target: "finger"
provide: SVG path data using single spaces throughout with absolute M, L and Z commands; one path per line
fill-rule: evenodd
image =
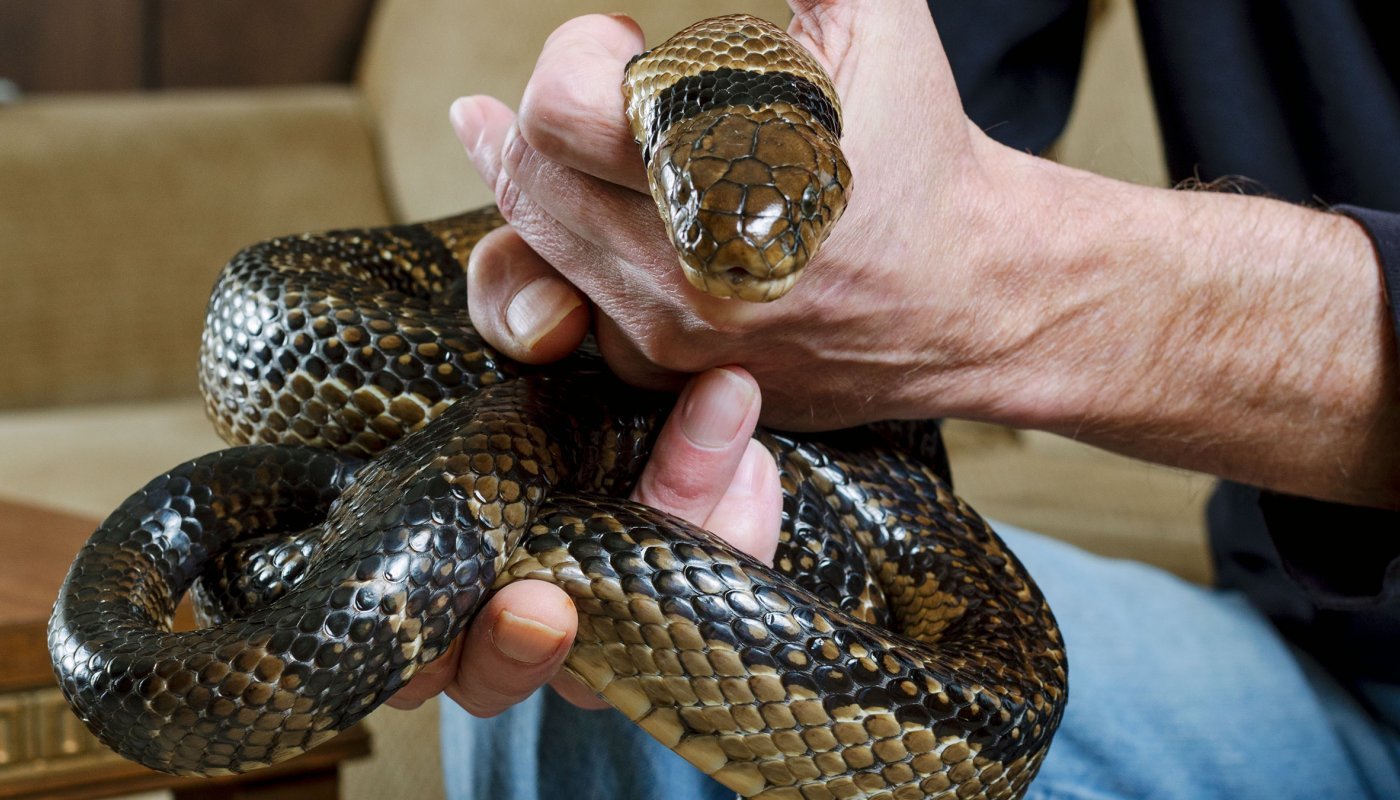
M 647 184 L 639 151 L 634 141 L 625 116 L 621 88 L 626 61 L 644 48 L 643 32 L 633 20 L 621 15 L 590 15 L 571 20 L 558 28 L 546 41 L 521 101 L 519 126 L 524 139 L 548 158 L 592 176 L 646 194 Z
M 455 133 L 477 172 L 492 190 L 501 213 L 528 241 L 533 238 L 526 232 L 535 227 L 557 228 L 557 223 L 539 211 L 536 204 L 521 195 L 519 184 L 511 179 L 505 161 L 507 147 L 519 139 L 515 124 L 515 114 L 501 102 L 489 96 L 460 97 L 451 105 L 449 116 Z M 548 259 L 549 253 L 539 252 Z
M 733 478 L 705 522 L 704 527 L 765 564 L 772 565 L 781 526 L 783 497 L 777 466 L 769 450 L 756 440 L 750 439 Z
M 693 379 L 681 396 L 659 434 L 652 454 L 632 494 L 633 499 L 702 526 L 719 503 L 743 459 L 749 439 L 758 420 L 760 403 L 758 385 L 747 372 L 737 367 L 711 369 Z
M 530 247 L 609 316 L 620 321 L 629 316 L 653 320 L 674 317 L 676 305 L 688 309 L 698 318 L 733 325 L 772 311 L 754 304 L 733 304 L 695 289 L 684 277 L 652 198 L 585 174 L 547 158 L 516 132 L 509 110 L 490 97 L 461 98 L 453 105 L 452 120 L 457 134 L 484 180 L 492 186 L 501 212 Z M 652 287 L 652 291 L 631 291 L 632 286 Z M 647 327 L 623 327 L 629 331 Z
M 550 687 L 565 700 L 578 707 L 585 710 L 600 710 L 610 708 L 610 704 L 598 697 L 595 693 L 579 680 L 567 673 L 562 672 L 550 682 Z
M 420 668 L 410 680 L 386 701 L 386 705 L 399 710 L 412 710 L 441 693 L 456 676 L 460 659 L 462 638 L 458 637 L 441 656 Z
M 570 598 L 558 587 L 539 581 L 528 580 L 506 585 L 487 603 L 463 637 L 462 652 L 456 673 L 444 692 L 472 715 L 483 717 L 496 715 L 525 698 L 555 675 L 567 654 L 577 627 L 577 612 Z
M 933 19 L 926 0 L 787 0 L 793 14 L 788 33 L 815 57 L 833 79 L 840 83 L 841 75 L 851 68 L 865 69 L 864 61 L 870 61 L 880 69 L 908 57 L 907 47 L 899 52 L 890 52 L 889 44 L 902 34 L 906 36 L 905 44 L 922 39 L 933 27 Z M 851 53 L 853 47 L 861 50 L 859 54 Z
M 613 249 L 599 247 L 568 229 L 536 200 L 539 195 L 569 199 L 555 203 L 564 207 L 576 225 L 581 215 L 620 220 L 635 219 L 638 213 L 623 197 L 633 193 L 549 161 L 527 144 L 515 131 L 513 113 L 494 98 L 478 96 L 457 99 L 450 114 L 455 132 L 481 177 L 493 190 L 498 207 L 520 236 L 540 257 L 561 271 L 562 275 L 601 306 L 615 310 L 626 303 L 616 287 L 625 283 L 619 273 L 631 268 L 625 260 L 647 248 L 632 235 L 618 235 L 608 240 Z M 526 174 L 533 195 L 525 193 L 516 173 Z M 658 230 L 650 234 L 662 238 Z M 635 223 L 625 230 L 636 230 Z
M 794 14 L 788 32 L 821 62 L 832 78 L 841 97 L 845 141 L 859 141 L 892 124 L 905 130 L 888 133 L 882 141 L 904 141 L 908 135 L 930 142 L 928 125 L 936 125 L 938 136 L 958 135 L 965 123 L 955 85 L 927 3 L 916 0 L 788 0 Z M 852 172 L 865 177 L 877 164 L 900 169 L 904 160 L 890 157 L 886 150 L 872 151 L 869 162 L 851 163 Z M 917 85 L 888 80 L 887 76 L 903 69 L 925 77 Z M 947 109 L 931 120 L 916 111 L 928 108 Z M 859 148 L 848 148 L 847 157 L 863 155 Z M 893 107 L 903 111 L 893 117 L 886 112 Z
M 458 98 L 449 108 L 449 118 L 457 137 L 469 156 L 475 168 L 487 185 L 496 191 L 496 184 L 501 175 L 501 150 L 508 130 L 514 125 L 515 114 L 500 101 L 488 96 L 479 95 Z
M 637 274 L 634 279 L 656 275 L 668 290 L 693 292 L 696 300 L 719 301 L 695 291 L 683 278 L 677 264 L 677 257 L 651 195 L 626 189 L 557 162 L 532 146 L 523 135 L 508 133 L 501 149 L 501 167 L 504 177 L 497 179 L 498 188 L 516 208 L 515 217 L 508 216 L 530 243 L 549 259 L 543 248 L 559 249 L 566 258 L 549 260 L 599 304 L 607 297 L 606 289 L 616 285 L 613 273 L 623 269 Z M 615 268 L 610 271 L 579 270 L 576 266 L 590 263 L 572 252 L 578 239 L 588 243 L 593 251 L 607 254 Z M 560 227 L 570 235 L 556 245 Z
M 615 375 L 629 385 L 652 390 L 678 393 L 683 390 L 689 375 L 675 367 L 671 368 L 663 367 L 645 355 L 634 340 L 630 338 L 617 321 L 601 309 L 596 309 L 595 337 L 599 351 Z
M 468 307 L 474 327 L 491 344 L 510 358 L 532 364 L 548 363 L 564 357 L 578 347 L 588 331 L 590 317 L 586 298 L 526 244 L 513 228 L 502 227 L 486 235 L 472 250 L 467 269 Z

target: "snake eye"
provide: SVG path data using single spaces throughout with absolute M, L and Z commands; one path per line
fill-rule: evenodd
M 818 209 L 819 191 L 815 185 L 809 185 L 804 191 L 801 199 L 801 203 L 800 207 L 803 215 L 810 218 L 815 215 Z

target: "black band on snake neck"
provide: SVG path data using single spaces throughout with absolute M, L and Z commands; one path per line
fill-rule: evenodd
M 655 102 L 644 148 L 644 158 L 648 161 L 660 139 L 671 126 L 711 110 L 742 106 L 757 109 L 782 103 L 804 110 L 839 141 L 841 134 L 840 117 L 835 105 L 817 85 L 803 77 L 787 72 L 763 72 L 722 67 L 679 79 L 660 93 Z

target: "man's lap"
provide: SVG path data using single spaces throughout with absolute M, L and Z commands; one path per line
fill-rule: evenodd
M 1272 627 L 1240 597 L 1191 585 L 1150 566 L 1101 558 L 1056 541 L 1005 526 L 997 526 L 1044 590 L 1061 624 L 1070 661 L 1070 700 L 1064 721 L 1029 798 L 1043 800 L 1117 798 L 1400 798 L 1397 759 L 1400 743 L 1393 730 L 1373 722 L 1344 690 L 1279 638 Z M 478 720 L 446 702 L 443 709 L 442 739 L 448 796 L 454 800 L 485 798 L 541 800 L 554 797 L 732 799 L 733 793 L 714 783 L 614 712 L 584 712 L 544 690 L 494 720 Z

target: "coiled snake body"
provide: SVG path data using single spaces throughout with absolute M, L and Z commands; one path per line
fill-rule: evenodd
M 188 462 L 153 480 L 109 517 L 77 557 L 55 606 L 48 637 L 59 682 L 76 711 L 108 746 L 155 769 L 196 775 L 248 770 L 298 754 L 362 718 L 448 647 L 492 589 L 522 577 L 555 581 L 573 597 L 581 619 L 566 668 L 659 740 L 741 795 L 768 798 L 1020 797 L 1039 766 L 1067 699 L 1065 660 L 1054 618 L 1032 581 L 992 531 L 921 457 L 936 451 L 936 433 L 911 449 L 913 427 L 884 426 L 812 436 L 760 433 L 783 473 L 784 526 L 774 568 L 765 567 L 690 525 L 625 499 L 669 401 L 622 385 L 588 352 L 545 370 L 503 360 L 472 332 L 460 288 L 466 253 L 500 218 L 486 210 L 431 223 L 280 238 L 245 249 L 224 270 L 211 300 L 200 371 L 212 418 L 235 447 Z M 811 58 L 765 22 L 730 16 L 699 24 L 628 66 L 628 107 L 669 227 L 693 283 L 717 293 L 768 300 L 784 292 L 840 210 L 850 176 L 835 146 L 841 120 L 829 82 Z M 174 603 L 193 584 L 204 627 L 171 633 Z

